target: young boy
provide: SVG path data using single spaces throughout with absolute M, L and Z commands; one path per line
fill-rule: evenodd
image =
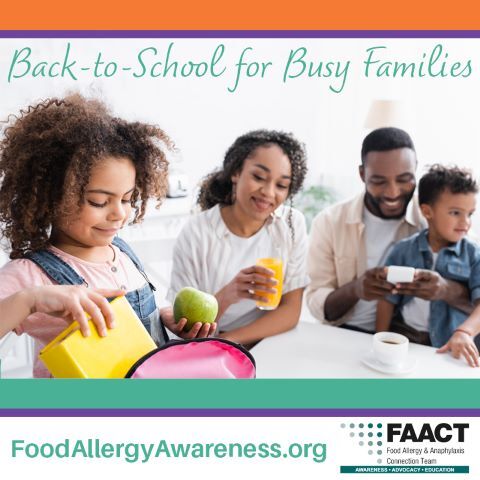
M 448 168 L 440 165 L 433 165 L 420 180 L 418 190 L 420 208 L 428 223 L 428 228 L 397 243 L 386 260 L 386 265 L 408 266 L 416 268 L 414 281 L 412 285 L 415 289 L 416 296 L 393 294 L 378 302 L 376 322 L 376 332 L 389 330 L 393 315 L 398 323 L 391 328 L 405 334 L 413 341 L 439 347 L 438 352 L 442 353 L 451 350 L 454 357 L 459 358 L 462 354 L 471 366 L 480 366 L 478 350 L 473 339 L 480 331 L 480 246 L 465 238 L 471 226 L 471 217 L 475 210 L 478 187 L 476 182 L 468 171 L 455 167 Z M 423 299 L 420 279 L 426 270 L 434 270 L 444 278 L 464 283 L 469 289 L 472 304 L 478 305 L 470 315 L 452 307 L 445 302 L 440 300 L 428 301 Z

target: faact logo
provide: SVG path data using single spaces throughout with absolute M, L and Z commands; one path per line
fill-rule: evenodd
M 436 425 L 425 423 L 420 427 L 415 428 L 412 423 L 400 424 L 402 423 L 387 423 L 387 442 L 440 442 L 445 443 L 450 441 L 461 442 L 465 442 L 465 430 L 469 428 L 469 424 L 465 423 L 440 423 Z

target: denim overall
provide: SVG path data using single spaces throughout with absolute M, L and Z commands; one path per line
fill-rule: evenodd
M 139 259 L 125 241 L 118 237 L 115 237 L 112 243 L 128 256 L 142 275 L 144 276 L 147 282 L 144 286 L 138 289 L 127 293 L 125 296 L 147 330 L 152 336 L 159 346 L 165 344 L 169 339 L 164 326 L 160 318 L 158 310 L 156 306 L 154 295 L 155 288 L 150 282 Z M 84 285 L 88 287 L 87 282 L 70 266 L 52 252 L 48 250 L 42 250 L 30 253 L 25 256 L 37 265 L 53 280 L 60 285 Z

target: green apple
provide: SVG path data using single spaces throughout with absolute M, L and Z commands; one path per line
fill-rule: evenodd
M 187 323 L 184 329 L 185 331 L 189 331 L 195 323 L 199 322 L 204 323 L 214 323 L 218 312 L 218 302 L 214 296 L 199 290 L 192 287 L 185 287 L 178 292 L 175 298 L 173 306 L 175 322 L 178 323 L 182 317 L 187 319 Z

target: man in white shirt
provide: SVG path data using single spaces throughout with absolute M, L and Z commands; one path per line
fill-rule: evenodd
M 425 227 L 414 192 L 416 186 L 415 173 L 417 161 L 414 145 L 408 133 L 400 129 L 388 127 L 372 131 L 363 141 L 359 174 L 365 185 L 365 191 L 353 198 L 330 207 L 317 214 L 312 226 L 308 259 L 308 271 L 311 281 L 306 293 L 308 307 L 315 317 L 328 323 L 367 332 L 375 331 L 376 301 L 393 292 L 394 286 L 386 281 L 386 272 L 382 265 L 395 242 L 420 230 Z M 465 311 L 471 309 L 467 289 L 459 283 L 442 278 L 437 272 L 426 271 L 421 280 L 428 291 L 431 299 L 441 299 L 452 305 Z M 417 282 L 395 289 L 399 293 L 408 292 L 411 296 Z

